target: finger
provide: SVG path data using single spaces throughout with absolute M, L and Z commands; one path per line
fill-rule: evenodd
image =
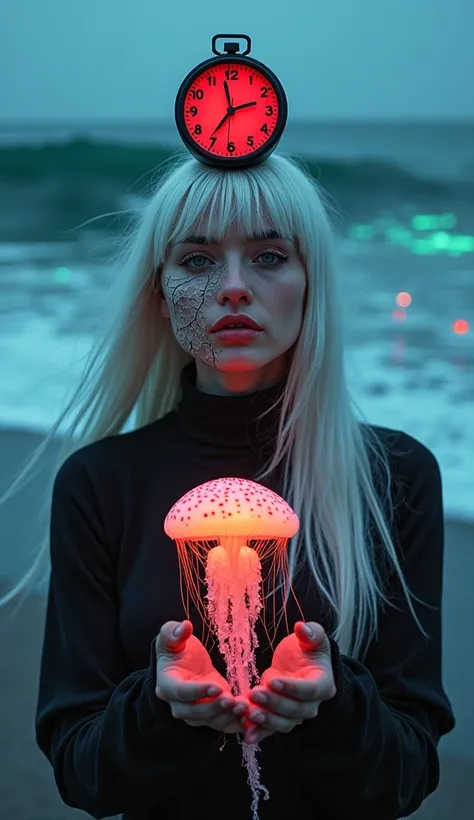
M 281 697 L 267 699 L 267 707 L 258 706 L 254 706 L 249 710 L 248 719 L 259 725 L 267 725 L 270 718 L 274 716 L 296 721 L 305 720 L 316 716 L 318 712 L 319 702 L 314 700 L 303 702 Z
M 235 716 L 240 719 L 244 717 L 248 712 L 251 705 L 246 697 L 240 699 L 238 695 L 234 699 L 234 705 L 232 711 Z
M 179 681 L 176 687 L 176 700 L 186 704 L 190 704 L 195 705 L 211 703 L 222 694 L 222 688 L 211 681 L 206 682 L 186 681 Z
M 304 702 L 320 702 L 328 700 L 335 696 L 336 690 L 332 674 L 328 673 L 323 670 L 318 670 L 315 675 L 308 679 L 283 679 L 283 692 L 287 697 Z
M 215 699 L 223 690 L 212 682 L 181 681 L 175 674 L 171 675 L 164 671 L 158 674 L 157 679 L 156 693 L 160 698 L 169 702 L 179 702 L 185 704 L 192 704 L 198 701 L 206 701 Z
M 269 681 L 265 690 L 265 694 L 269 697 L 271 703 L 275 703 L 275 699 L 279 697 L 289 698 L 303 703 L 312 701 L 321 700 L 321 692 L 324 686 L 327 673 L 323 670 L 316 669 L 305 678 L 287 678 L 279 677 Z M 257 689 L 251 696 L 251 701 L 258 702 L 258 698 L 255 700 L 257 693 Z
M 181 651 L 193 633 L 193 627 L 191 621 L 185 620 L 181 622 L 177 621 L 168 621 L 162 627 L 156 639 L 156 650 L 157 656 L 161 654 L 175 654 Z
M 182 719 L 195 725 L 207 725 L 217 720 L 223 722 L 232 722 L 238 724 L 239 722 L 232 713 L 232 701 L 230 697 L 209 699 L 205 702 L 195 703 L 191 703 L 175 702 L 171 704 L 173 716 Z
M 320 644 L 324 643 L 326 637 L 326 633 L 323 627 L 316 622 L 306 622 L 300 621 L 295 623 L 294 632 L 299 641 L 305 650 L 316 651 Z
M 217 718 L 219 718 L 223 715 L 234 721 L 235 719 L 232 710 L 233 703 L 232 698 L 226 697 L 207 698 L 200 702 L 195 701 L 186 703 L 182 701 L 176 701 L 171 704 L 171 709 L 174 715 L 184 720 L 195 720 L 206 723 Z

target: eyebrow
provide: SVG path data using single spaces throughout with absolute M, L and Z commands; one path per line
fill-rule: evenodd
M 173 247 L 177 245 L 184 244 L 215 245 L 219 245 L 220 243 L 216 237 L 197 235 L 192 235 L 173 243 Z M 290 241 L 289 237 L 282 236 L 278 231 L 272 229 L 264 232 L 255 232 L 250 235 L 245 237 L 245 241 L 263 241 L 273 239 L 279 239 L 285 241 Z

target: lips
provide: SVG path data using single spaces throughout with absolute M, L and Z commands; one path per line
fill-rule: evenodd
M 240 326 L 240 329 L 251 329 L 257 331 L 261 331 L 262 327 L 255 322 L 254 320 L 247 316 L 242 314 L 234 315 L 230 314 L 223 317 L 211 327 L 210 331 L 212 334 L 221 330 L 235 328 L 236 325 Z

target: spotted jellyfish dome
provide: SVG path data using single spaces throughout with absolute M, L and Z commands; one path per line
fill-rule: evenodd
M 220 478 L 197 486 L 183 496 L 173 505 L 165 519 L 164 528 L 167 535 L 174 539 L 208 539 L 226 536 L 244 536 L 248 538 L 290 538 L 299 530 L 299 520 L 292 508 L 276 493 L 253 481 L 237 478 Z

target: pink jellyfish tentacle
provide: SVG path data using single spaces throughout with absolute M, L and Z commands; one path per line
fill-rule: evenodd
M 233 635 L 232 622 L 233 585 L 232 583 L 230 561 L 224 548 L 219 545 L 210 549 L 206 560 L 207 610 L 211 629 L 217 637 L 219 651 L 224 658 L 226 665 L 228 682 L 234 695 L 238 689 L 238 679 L 235 656 L 232 650 Z
M 247 693 L 259 678 L 254 654 L 258 644 L 255 628 L 262 607 L 261 584 L 261 564 L 257 553 L 246 545 L 240 546 L 242 539 L 236 538 L 237 544 L 229 544 L 232 539 L 226 538 L 226 547 L 219 545 L 209 550 L 206 563 L 207 609 L 211 628 L 217 636 L 219 650 L 225 659 L 229 684 L 234 695 Z
M 208 610 L 211 626 L 218 637 L 219 650 L 225 659 L 229 684 L 234 695 L 247 693 L 259 680 L 255 659 L 255 650 L 258 644 L 255 626 L 262 607 L 261 588 L 261 562 L 255 550 L 244 545 L 233 549 L 228 543 L 227 549 L 220 545 L 210 549 L 207 557 L 206 568 L 206 581 L 208 588 Z M 257 760 L 258 746 L 246 743 L 239 738 L 252 796 L 251 810 L 255 820 L 258 820 L 258 805 L 261 791 L 265 800 L 269 800 L 269 791 L 260 783 L 260 767 Z M 229 560 L 229 556 L 234 557 L 234 550 L 236 554 L 236 561 Z
M 261 562 L 255 550 L 245 545 L 240 548 L 237 571 L 239 587 L 241 591 L 237 605 L 237 616 L 235 620 L 235 628 L 240 637 L 242 666 L 248 671 L 248 679 L 247 690 L 259 682 L 259 676 L 256 664 L 255 653 L 256 649 L 259 645 L 255 627 L 263 605 L 261 587 L 262 583 Z

